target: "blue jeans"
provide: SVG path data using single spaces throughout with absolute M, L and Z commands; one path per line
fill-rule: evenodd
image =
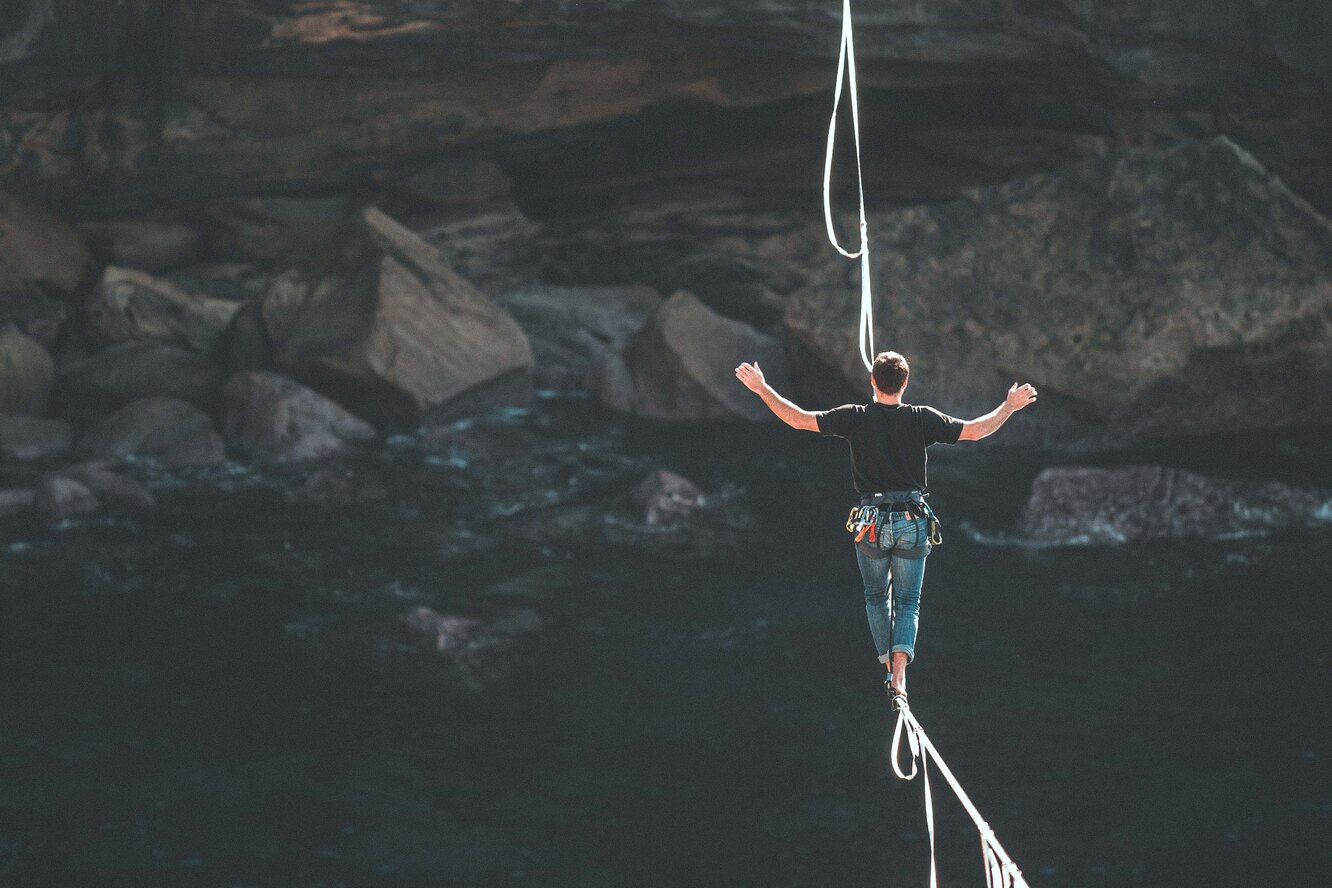
M 926 558 L 931 548 L 928 538 L 928 520 L 903 512 L 894 512 L 882 522 L 878 535 L 878 547 L 884 558 L 870 558 L 856 546 L 856 556 L 864 584 L 864 596 L 868 620 L 880 662 L 888 663 L 893 652 L 906 652 L 909 662 L 914 659 L 914 650 L 918 627 L 920 602 Z M 888 594 L 890 582 L 892 594 L 891 608 Z

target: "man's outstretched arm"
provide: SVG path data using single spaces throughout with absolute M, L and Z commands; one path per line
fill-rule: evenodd
M 1036 400 L 1037 392 L 1029 383 L 1020 386 L 1015 382 L 1008 392 L 1005 402 L 989 414 L 964 423 L 959 439 L 960 441 L 977 440 L 987 437 L 999 429 L 1012 414 L 1024 408 Z
M 734 370 L 737 378 L 749 389 L 759 395 L 771 411 L 780 419 L 794 429 L 818 432 L 818 424 L 814 413 L 804 410 L 780 395 L 767 383 L 758 364 L 743 363 Z

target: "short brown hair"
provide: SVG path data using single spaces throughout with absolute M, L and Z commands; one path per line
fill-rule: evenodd
M 878 390 L 887 395 L 895 394 L 901 391 L 909 377 L 910 367 L 904 356 L 896 352 L 890 351 L 879 353 L 874 359 L 871 372 L 873 381 Z

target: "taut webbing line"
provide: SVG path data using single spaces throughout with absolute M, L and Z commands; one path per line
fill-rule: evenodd
M 843 0 L 843 20 L 833 109 L 828 130 L 823 188 L 823 198 L 828 237 L 833 246 L 844 256 L 850 259 L 860 258 L 861 272 L 861 301 L 858 340 L 860 353 L 867 370 L 871 369 L 875 350 L 873 329 L 871 279 L 866 214 L 861 157 L 857 83 L 850 0 Z M 831 181 L 837 122 L 837 114 L 841 99 L 844 79 L 848 80 L 858 183 L 860 249 L 852 253 L 842 246 L 836 235 L 831 206 Z
M 891 764 L 898 778 L 912 780 L 917 774 L 916 759 L 920 760 L 919 773 L 923 776 L 927 824 L 931 851 L 930 874 L 930 888 L 937 888 L 933 805 L 927 767 L 929 758 L 933 758 L 939 771 L 953 790 L 979 831 L 987 888 L 1030 888 L 1019 869 L 1002 847 L 988 824 L 981 816 L 913 715 L 905 698 L 897 697 L 898 716 L 891 747 Z M 910 774 L 903 772 L 899 764 L 899 750 L 904 728 L 912 758 Z

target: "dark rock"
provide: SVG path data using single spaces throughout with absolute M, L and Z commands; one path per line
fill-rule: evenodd
M 243 303 L 260 299 L 267 287 L 268 273 L 258 265 L 242 262 L 217 262 L 198 264 L 176 269 L 162 276 L 183 291 L 200 296 Z
M 57 338 L 61 326 L 68 316 L 68 307 L 63 301 L 45 296 L 39 287 L 19 277 L 15 270 L 0 261 L 0 326 L 11 322 L 21 331 L 45 347 L 50 348 Z
M 495 300 L 513 315 L 528 337 L 534 353 L 534 376 L 537 386 L 559 390 L 586 390 L 592 383 L 600 365 L 608 356 L 620 352 L 631 335 L 643 328 L 662 300 L 657 292 L 647 287 L 560 287 L 535 285 L 504 293 Z
M 221 463 L 225 457 L 223 442 L 206 414 L 187 402 L 167 397 L 151 397 L 134 401 L 102 419 L 80 439 L 77 449 L 92 456 L 105 457 L 147 456 L 157 458 L 168 468 Z
M 490 161 L 463 161 L 454 163 L 440 163 L 409 173 L 383 173 L 375 178 L 378 183 L 396 196 L 413 203 L 447 207 L 483 205 L 508 196 L 512 185 L 500 166 Z
M 50 356 L 39 343 L 21 333 L 12 325 L 0 326 L 0 413 L 22 413 L 38 415 L 45 413 L 54 379 L 54 365 Z
M 181 345 L 206 354 L 214 352 L 237 307 L 237 303 L 188 294 L 167 281 L 136 270 L 109 267 L 105 271 L 86 309 L 88 322 L 104 342 L 135 340 L 155 340 Z
M 4 276 L 28 284 L 53 297 L 69 297 L 78 292 L 91 271 L 92 256 L 87 246 L 77 231 L 59 215 L 42 205 L 0 187 L 0 268 L 7 269 Z
M 649 526 L 672 522 L 688 516 L 705 505 L 705 497 L 702 490 L 686 478 L 665 470 L 657 470 L 647 475 L 634 492 L 634 499 L 644 508 L 643 523 Z
M 957 202 L 876 214 L 869 223 L 878 289 L 875 320 L 881 346 L 901 351 L 914 362 L 910 397 L 967 418 L 993 409 L 1013 379 L 1036 383 L 1042 399 L 1001 433 L 1009 443 L 1035 439 L 1056 447 L 1117 446 L 1143 437 L 1307 424 L 1332 419 L 1332 225 L 1232 143 L 1220 140 L 1085 162 L 1065 170 L 979 191 Z M 840 262 L 788 303 L 787 324 L 801 377 L 834 370 L 845 392 L 862 389 L 866 375 L 856 347 L 859 294 L 850 263 Z
M 19 414 L 0 414 L 0 458 L 23 461 L 38 460 L 58 455 L 68 449 L 72 443 L 73 433 L 68 423 L 57 419 L 47 419 Z
M 224 337 L 224 347 L 227 364 L 232 371 L 242 372 L 269 370 L 274 366 L 273 344 L 264 323 L 261 299 L 243 303 L 233 316 Z
M 209 215 L 213 225 L 212 238 L 214 250 L 220 254 L 267 262 L 319 255 L 328 251 L 335 243 L 353 231 L 356 209 L 352 201 L 343 196 L 323 197 L 256 197 L 221 199 L 210 208 Z
M 35 505 L 36 491 L 32 489 L 0 489 L 0 520 L 25 514 L 33 509 Z
M 525 336 L 510 316 L 447 267 L 428 244 L 375 209 L 365 212 L 363 235 L 376 255 L 348 270 L 328 275 L 297 270 L 275 278 L 265 297 L 263 311 L 279 367 L 362 415 L 385 425 L 413 427 L 463 411 L 530 398 L 532 354 Z
M 219 402 L 223 372 L 209 359 L 180 347 L 162 342 L 140 341 L 116 343 L 94 354 L 62 363 L 58 371 L 53 400 L 63 414 L 81 416 L 98 416 L 138 399 L 153 396 L 165 396 L 187 401 L 205 410 L 212 410 Z
M 59 521 L 96 511 L 101 506 L 98 498 L 86 486 L 72 478 L 61 475 L 45 478 L 36 492 L 35 503 L 38 512 L 48 521 Z
M 155 505 L 156 500 L 153 494 L 133 478 L 114 471 L 109 461 L 93 461 L 61 469 L 59 474 L 73 479 L 93 492 L 102 502 L 112 506 L 133 509 L 146 509 Z
M 277 373 L 269 372 L 250 372 L 232 376 L 224 387 L 226 410 L 224 427 L 226 439 L 229 445 L 255 458 L 278 462 L 296 462 L 323 457 L 344 451 L 349 445 L 370 440 L 375 436 L 374 429 L 329 399 Z
M 627 344 L 621 357 L 608 360 L 597 388 L 604 405 L 649 418 L 673 420 L 732 419 L 765 420 L 773 416 L 761 401 L 735 379 L 734 368 L 743 361 L 759 361 L 770 382 L 780 390 L 786 386 L 784 357 L 778 341 L 760 334 L 748 325 L 717 315 L 690 294 L 680 291 L 660 305 L 647 327 Z
M 363 477 L 350 469 L 338 467 L 325 467 L 312 472 L 299 487 L 287 493 L 284 498 L 287 502 L 298 505 L 315 505 L 323 507 L 344 507 L 382 500 L 388 495 L 387 489 L 375 479 Z
M 152 273 L 158 273 L 196 261 L 202 249 L 202 235 L 198 228 L 178 221 L 160 220 L 149 217 L 119 218 L 85 223 L 79 227 L 93 244 L 103 244 L 111 264 Z
M 1137 466 L 1111 469 L 1064 467 L 1046 469 L 1035 479 L 1022 522 L 1023 530 L 1040 541 L 1058 544 L 1103 544 L 1190 537 L 1221 539 L 1261 535 L 1277 530 L 1332 520 L 1332 491 L 1298 488 L 1279 483 L 1212 478 L 1177 469 L 1157 466 Z

